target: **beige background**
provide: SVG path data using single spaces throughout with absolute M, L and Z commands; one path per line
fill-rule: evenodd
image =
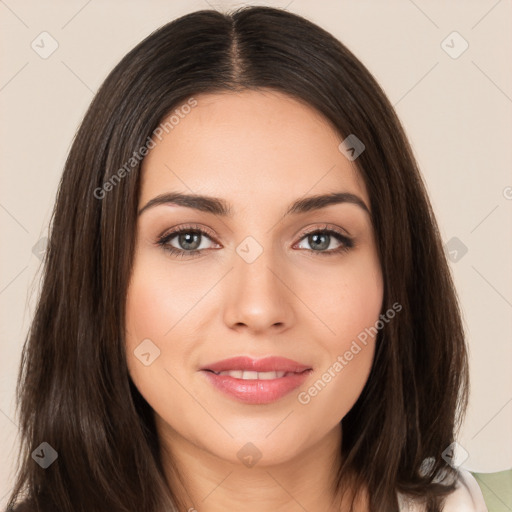
M 283 7 L 307 17 L 333 33 L 357 55 L 380 82 L 401 118 L 425 177 L 444 240 L 452 254 L 451 266 L 462 304 L 471 352 L 472 391 L 469 412 L 458 441 L 470 455 L 462 466 L 483 473 L 512 468 L 512 285 L 512 184 L 511 167 L 512 103 L 511 32 L 512 6 L 510 0 L 452 1 L 401 0 L 397 1 L 277 0 L 253 3 Z M 17 435 L 14 390 L 22 344 L 33 312 L 41 262 L 32 249 L 45 233 L 69 144 L 95 91 L 121 57 L 151 31 L 182 14 L 209 7 L 207 1 L 47 1 L 0 0 L 1 47 L 0 96 L 1 119 L 0 218 L 0 313 L 1 317 L 0 400 L 0 507 L 11 485 Z M 45 48 L 50 48 L 51 38 L 39 35 L 46 30 L 58 44 L 57 50 L 45 60 L 31 47 L 45 38 Z M 209 6 L 223 10 L 243 3 L 209 0 Z M 457 58 L 450 57 L 463 47 L 464 39 L 470 46 Z

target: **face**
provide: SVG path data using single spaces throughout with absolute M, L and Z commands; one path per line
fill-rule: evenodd
M 208 455 L 242 465 L 244 453 L 261 457 L 258 464 L 276 464 L 293 459 L 335 431 L 364 388 L 372 363 L 376 336 L 367 330 L 378 322 L 383 296 L 383 283 L 369 211 L 370 203 L 366 188 L 355 167 L 338 148 L 342 139 L 317 111 L 281 93 L 268 91 L 196 95 L 197 104 L 171 123 L 172 128 L 159 137 L 144 160 L 142 169 L 136 251 L 127 297 L 126 347 L 128 368 L 134 384 L 153 409 L 160 435 L 171 442 L 194 445 Z M 164 196 L 175 193 L 218 198 L 226 213 L 198 201 L 186 203 Z M 304 201 L 313 196 L 346 193 L 353 200 L 325 203 Z M 230 364 L 213 364 L 239 355 L 251 359 Z M 230 368 L 235 372 L 216 375 L 211 370 Z M 287 366 L 284 362 L 277 357 L 294 361 Z

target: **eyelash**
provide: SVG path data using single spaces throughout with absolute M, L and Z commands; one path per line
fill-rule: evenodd
M 164 250 L 174 256 L 181 258 L 195 256 L 208 249 L 204 249 L 186 250 L 178 249 L 169 245 L 170 240 L 183 233 L 191 233 L 205 235 L 209 238 L 215 241 L 213 236 L 208 230 L 196 225 L 186 225 L 177 230 L 165 233 L 157 239 L 156 244 Z M 347 252 L 354 247 L 354 240 L 333 229 L 327 229 L 326 225 L 324 228 L 316 228 L 308 231 L 301 236 L 299 242 L 308 236 L 315 234 L 325 234 L 333 236 L 341 243 L 340 247 L 326 251 L 316 251 L 312 249 L 304 249 L 316 255 L 327 256 L 333 256 L 338 254 Z

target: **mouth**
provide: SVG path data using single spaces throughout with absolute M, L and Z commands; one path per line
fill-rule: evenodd
M 304 383 L 313 370 L 312 368 L 292 360 L 283 358 L 273 357 L 257 360 L 249 357 L 241 356 L 212 364 L 200 369 L 202 373 L 210 384 L 224 395 L 241 402 L 254 405 L 268 404 L 279 400 Z
M 249 370 L 233 370 L 217 372 L 207 369 L 206 371 L 213 373 L 217 375 L 225 375 L 234 378 L 242 380 L 268 380 L 277 379 L 294 375 L 309 371 L 310 370 L 303 370 L 303 372 L 275 371 L 260 372 Z

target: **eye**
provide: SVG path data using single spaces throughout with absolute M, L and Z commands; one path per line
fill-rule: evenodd
M 199 255 L 205 250 L 210 248 L 206 242 L 206 248 L 202 242 L 214 239 L 212 234 L 204 228 L 196 225 L 187 225 L 175 230 L 165 233 L 158 238 L 156 244 L 169 253 L 180 258 Z M 349 251 L 354 245 L 354 241 L 350 238 L 333 228 L 328 229 L 326 224 L 323 228 L 316 228 L 305 233 L 300 240 L 305 240 L 312 248 L 310 249 L 303 247 L 300 242 L 294 246 L 308 251 L 317 255 L 333 255 Z M 333 242 L 338 245 L 333 248 L 331 247 Z
M 338 231 L 332 228 L 328 229 L 326 225 L 324 228 L 317 228 L 309 231 L 300 239 L 305 241 L 313 248 L 308 250 L 319 255 L 333 255 L 348 251 L 354 247 L 354 241 L 350 238 Z M 332 245 L 333 239 L 339 246 L 330 249 L 328 248 Z M 299 244 L 299 248 L 305 248 Z
M 164 250 L 175 256 L 182 257 L 196 255 L 207 249 L 203 244 L 204 238 L 212 240 L 212 236 L 208 231 L 201 227 L 193 225 L 189 225 L 173 231 L 165 233 L 157 239 L 157 245 L 161 246 Z M 177 247 L 170 242 L 175 239 L 177 240 L 173 243 L 179 246 Z

